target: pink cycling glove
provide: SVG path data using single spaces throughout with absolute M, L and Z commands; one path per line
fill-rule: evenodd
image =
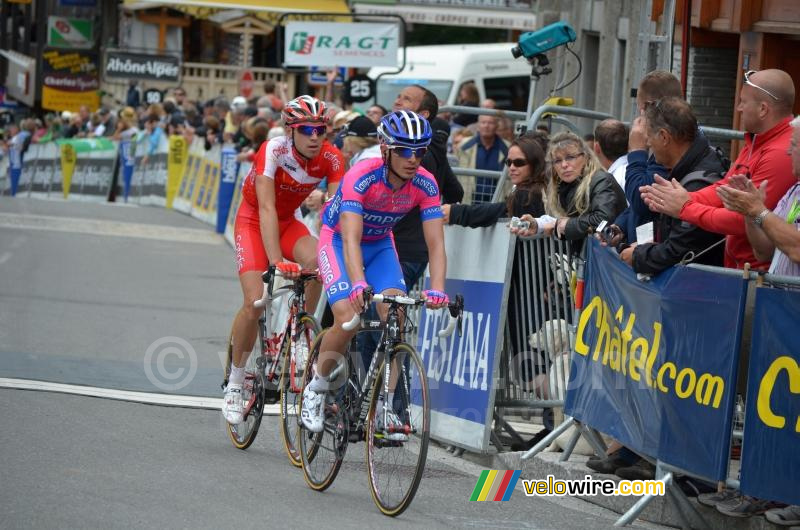
M 423 293 L 425 296 L 427 302 L 434 305 L 447 305 L 449 302 L 449 298 L 447 294 L 443 292 L 435 290 L 425 290 Z
M 364 281 L 357 281 L 352 284 L 351 289 L 349 294 L 349 298 L 351 302 L 355 302 L 359 300 L 363 300 L 363 293 L 366 288 L 368 288 L 368 284 Z

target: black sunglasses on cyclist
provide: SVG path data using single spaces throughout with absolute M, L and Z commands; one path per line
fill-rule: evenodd
M 317 136 L 323 136 L 326 132 L 326 126 L 323 125 L 319 126 L 304 125 L 300 125 L 294 128 L 305 136 L 312 136 L 316 133 Z
M 418 159 L 422 159 L 427 151 L 426 147 L 411 148 L 407 147 L 389 147 L 389 149 L 396 153 L 396 154 L 402 158 L 411 159 L 409 158 L 415 157 Z
M 528 165 L 528 162 L 523 158 L 519 158 L 517 159 L 507 159 L 505 160 L 505 164 L 507 167 L 511 167 L 512 165 L 519 168 Z

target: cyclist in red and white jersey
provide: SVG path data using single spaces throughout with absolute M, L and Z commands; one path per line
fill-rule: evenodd
M 257 337 L 260 309 L 254 308 L 253 303 L 261 298 L 263 293 L 262 273 L 272 264 L 287 278 L 298 278 L 301 267 L 312 269 L 317 267 L 316 240 L 299 218 L 298 207 L 326 176 L 330 195 L 336 190 L 346 168 L 341 152 L 325 139 L 326 124 L 324 103 L 306 94 L 287 103 L 282 114 L 286 134 L 263 143 L 256 156 L 251 170 L 243 182 L 241 204 L 236 216 L 234 238 L 236 258 L 243 295 L 243 305 L 235 317 L 232 333 L 232 365 L 222 409 L 225 419 L 232 424 L 240 423 L 243 418 L 242 385 L 245 377 L 244 367 Z M 309 308 L 315 308 L 320 294 L 320 286 L 312 281 L 306 298 Z
M 353 166 L 346 174 L 339 189 L 324 211 L 318 253 L 319 268 L 334 316 L 334 323 L 322 340 L 319 359 L 313 379 L 304 388 L 301 417 L 304 426 L 313 433 L 323 430 L 323 406 L 326 393 L 332 388 L 328 376 L 336 363 L 336 352 L 342 353 L 356 331 L 345 331 L 342 326 L 365 308 L 364 292 L 371 286 L 376 292 L 388 295 L 405 294 L 407 289 L 394 244 L 391 228 L 414 207 L 420 208 L 424 237 L 430 257 L 431 288 L 423 292 L 427 307 L 435 309 L 448 305 L 448 298 L 444 291 L 446 264 L 442 215 L 438 186 L 434 177 L 420 165 L 432 137 L 432 130 L 427 120 L 411 111 L 397 111 L 385 116 L 378 127 L 382 158 L 367 159 Z M 393 403 L 394 383 L 390 383 L 389 396 L 379 396 L 379 404 Z M 391 408 L 386 413 L 387 421 L 397 427 L 401 420 Z M 405 435 L 396 430 L 388 439 L 402 441 Z M 382 303 L 378 310 L 382 320 L 386 318 L 386 307 Z

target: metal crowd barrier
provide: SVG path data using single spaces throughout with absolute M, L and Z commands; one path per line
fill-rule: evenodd
M 543 301 L 536 282 L 549 278 L 546 262 L 551 262 L 561 251 L 556 241 L 542 238 L 517 243 L 517 259 L 522 256 L 515 264 L 515 274 L 518 264 L 524 268 L 517 283 L 512 280 L 512 293 L 509 299 L 509 312 L 513 304 L 523 304 L 528 321 L 541 322 L 543 310 L 559 310 L 558 302 Z M 559 371 L 559 363 L 554 363 L 551 355 L 547 367 L 559 383 L 563 380 L 564 386 L 553 392 L 552 385 L 547 390 L 552 393 L 549 400 L 540 387 L 525 386 L 526 380 L 510 370 L 506 372 L 508 384 L 498 390 L 496 407 L 523 406 L 537 406 L 542 407 L 563 405 L 568 374 L 569 359 L 575 343 L 575 328 L 572 324 L 580 315 L 571 304 L 569 316 L 572 320 L 553 326 L 543 326 L 545 348 L 558 349 L 558 333 L 552 334 L 551 329 L 561 330 L 566 328 L 569 333 L 569 350 L 562 355 L 565 359 L 564 370 Z M 699 521 L 703 527 L 707 527 L 706 521 L 675 484 L 675 476 L 679 474 L 706 481 L 710 479 L 692 472 L 640 454 L 656 466 L 656 479 L 664 482 L 668 499 L 675 507 L 684 528 L 692 528 L 692 519 Z M 597 430 L 568 417 L 521 457 L 525 460 L 544 450 L 555 439 L 572 427 L 576 428 L 560 459 L 564 461 L 569 459 L 579 438 L 583 436 L 599 456 L 605 455 L 606 447 Z M 689 263 L 689 267 L 725 275 L 745 278 L 750 281 L 749 288 L 764 288 L 800 290 L 800 278 Z M 633 522 L 656 497 L 652 495 L 644 495 L 616 521 L 615 526 L 625 526 Z M 738 411 L 738 403 L 733 412 L 735 417 L 730 443 L 741 442 L 744 428 L 744 411 Z M 729 458 L 726 487 L 738 489 L 740 485 L 738 477 L 733 476 Z M 752 327 L 752 310 L 755 303 L 754 297 L 748 297 L 745 315 L 750 314 L 750 320 L 745 316 L 745 327 Z M 573 268 L 577 273 L 577 281 L 582 282 L 585 261 L 581 258 Z M 573 284 L 555 275 L 556 283 L 574 291 Z M 495 421 L 503 428 L 507 428 L 507 423 L 496 414 Z M 516 333 L 517 342 L 524 337 L 529 327 Z M 506 342 L 514 339 L 513 332 L 506 328 Z M 740 369 L 747 370 L 747 359 L 740 359 Z M 539 350 L 541 344 L 530 338 L 531 346 Z M 569 302 L 563 295 L 553 299 Z M 504 348 L 504 356 L 509 350 Z
M 496 447 L 502 448 L 501 435 L 505 432 L 513 441 L 522 442 L 522 438 L 509 421 L 521 412 L 524 418 L 530 417 L 535 409 L 541 409 L 544 427 L 553 429 L 553 409 L 563 407 L 566 391 L 570 361 L 575 340 L 575 296 L 580 258 L 573 254 L 570 243 L 539 234 L 531 239 L 518 239 L 515 245 L 514 261 L 509 279 L 510 285 L 507 316 L 498 374 L 499 382 L 495 399 L 495 427 L 491 435 Z

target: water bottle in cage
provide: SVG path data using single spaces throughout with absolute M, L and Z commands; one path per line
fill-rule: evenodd
M 293 358 L 297 367 L 304 367 L 309 354 L 309 347 L 305 339 L 304 341 L 305 337 L 302 333 L 301 336 L 296 340 L 292 342 L 292 352 Z

